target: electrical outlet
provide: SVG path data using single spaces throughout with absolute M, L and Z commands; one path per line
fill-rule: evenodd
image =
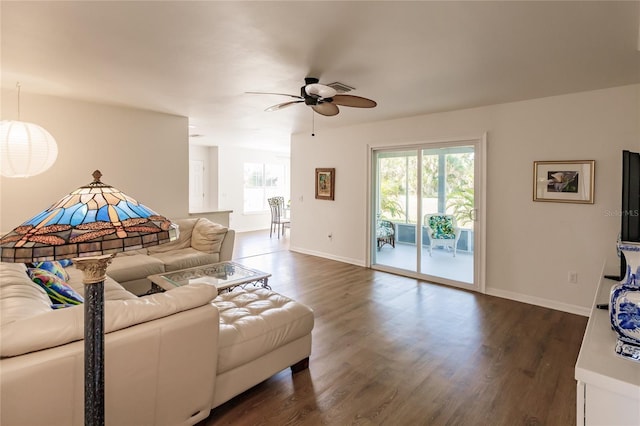
M 575 271 L 569 271 L 568 274 L 568 282 L 571 283 L 576 284 L 578 283 L 578 279 L 577 272 Z

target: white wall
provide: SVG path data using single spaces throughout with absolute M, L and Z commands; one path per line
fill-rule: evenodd
M 219 159 L 218 169 L 219 185 L 219 210 L 233 210 L 230 216 L 230 222 L 229 226 L 239 232 L 267 229 L 270 227 L 270 210 L 260 213 L 244 214 L 243 210 L 244 200 L 244 162 L 290 165 L 290 157 L 285 154 L 267 151 L 260 151 L 224 146 L 220 146 L 218 151 Z M 289 194 L 283 194 L 286 198 Z
M 98 168 L 103 174 L 102 181 L 121 190 L 157 212 L 171 218 L 186 217 L 188 212 L 188 118 L 142 110 L 112 106 L 48 96 L 30 94 L 23 91 L 21 95 L 21 120 L 37 123 L 49 131 L 57 141 L 59 153 L 56 163 L 47 171 L 37 176 L 21 179 L 0 177 L 0 230 L 7 232 L 46 208 L 63 196 L 83 185 L 90 183 L 93 179 L 91 173 Z M 17 104 L 15 90 L 2 90 L 2 119 L 17 119 Z
M 590 307 L 603 262 L 607 260 L 609 273 L 618 272 L 615 242 L 620 226 L 620 217 L 610 213 L 621 210 L 621 152 L 624 148 L 640 152 L 640 84 L 608 89 L 408 118 L 329 130 L 317 129 L 315 138 L 303 133 L 292 136 L 292 220 L 291 249 L 361 265 L 366 263 L 367 159 L 368 146 L 387 146 L 462 138 L 481 137 L 484 132 L 488 133 L 487 172 L 487 293 L 583 314 Z M 532 170 L 534 160 L 596 159 L 595 205 L 532 202 Z M 336 167 L 336 201 L 314 200 L 314 170 L 318 167 Z M 578 271 L 578 284 L 567 284 L 568 270 Z

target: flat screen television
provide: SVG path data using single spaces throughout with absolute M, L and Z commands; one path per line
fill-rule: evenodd
M 622 214 L 621 241 L 627 241 L 640 242 L 640 153 L 627 151 L 623 151 L 623 159 L 622 202 Z
M 640 153 L 624 150 L 622 154 L 622 199 L 620 239 L 623 241 L 640 242 Z M 620 277 L 610 277 L 618 280 L 622 280 L 626 273 L 626 261 L 621 254 Z

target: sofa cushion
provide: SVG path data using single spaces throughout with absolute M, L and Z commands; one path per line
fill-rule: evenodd
M 172 252 L 154 254 L 150 256 L 158 260 L 164 264 L 165 270 L 166 272 L 195 267 L 218 262 L 219 260 L 219 253 L 215 253 L 211 254 L 200 251 L 193 248 L 186 248 L 170 251 Z
M 199 218 L 188 218 L 186 219 L 182 219 L 174 220 L 173 222 L 178 225 L 179 233 L 178 237 L 175 241 L 155 246 L 148 247 L 148 254 L 164 253 L 175 250 L 191 247 L 191 241 L 193 229 Z
M 47 293 L 53 304 L 60 305 L 77 305 L 83 303 L 84 301 L 83 297 L 79 294 L 61 278 L 58 275 L 47 270 L 36 268 L 30 268 L 28 271 L 29 275 L 33 282 L 42 287 Z M 68 279 L 69 276 L 65 271 L 65 275 Z
M 31 316 L 2 325 L 2 344 L 0 348 L 0 357 L 21 355 L 26 353 L 49 348 L 84 339 L 84 311 L 83 306 L 74 306 L 66 309 L 58 310 L 51 309 L 36 316 Z M 209 304 L 217 291 L 214 287 L 206 285 L 190 285 L 177 288 L 172 291 L 128 300 L 109 300 L 104 302 L 104 332 L 108 333 Z
M 144 248 L 140 249 L 132 250 L 121 252 L 115 253 L 115 257 L 129 256 L 140 255 L 146 255 L 148 254 L 148 250 L 147 248 Z
M 27 274 L 27 269 L 25 265 L 20 263 L 8 263 L 0 262 L 0 325 L 2 328 L 6 324 L 33 316 L 52 311 L 50 300 L 44 289 L 34 283 Z
M 108 275 L 110 272 L 109 267 L 107 267 L 107 276 L 104 282 L 104 300 L 120 300 L 137 299 L 137 296 L 126 290 L 116 281 Z M 67 268 L 70 277 L 68 284 L 74 288 L 78 293 L 84 296 L 84 287 L 83 280 L 84 272 L 75 268 L 75 266 Z
M 218 366 L 217 373 L 220 374 L 251 361 L 275 349 L 309 334 L 313 328 L 314 322 L 313 311 L 308 307 L 270 290 L 248 286 L 244 289 L 237 287 L 232 291 L 219 294 L 212 302 L 219 309 L 220 315 Z
M 117 282 L 122 283 L 160 273 L 165 272 L 164 263 L 160 260 L 152 256 L 142 255 L 135 255 L 131 256 L 116 256 L 107 269 L 107 274 Z
M 222 225 L 204 219 L 198 221 L 194 227 L 191 239 L 191 245 L 194 249 L 208 253 L 219 253 L 223 241 L 227 232 L 228 228 Z

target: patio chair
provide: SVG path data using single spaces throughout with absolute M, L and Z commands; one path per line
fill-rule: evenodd
M 457 243 L 460 237 L 461 229 L 457 227 L 456 220 L 453 215 L 441 214 L 425 214 L 423 224 L 425 227 L 430 240 L 429 247 L 429 254 L 432 255 L 432 250 L 434 246 L 442 246 L 448 250 L 453 248 L 453 256 L 456 256 Z
M 377 249 L 379 252 L 384 244 L 388 244 L 395 248 L 395 228 L 392 222 L 385 220 L 380 220 L 380 218 L 377 222 L 376 232 L 377 242 Z
M 290 219 L 284 217 L 284 197 L 280 196 L 275 196 L 277 197 L 268 198 L 268 202 L 270 207 L 271 213 L 271 218 L 270 239 L 275 229 L 278 239 L 281 233 L 284 237 L 286 227 L 290 227 Z

